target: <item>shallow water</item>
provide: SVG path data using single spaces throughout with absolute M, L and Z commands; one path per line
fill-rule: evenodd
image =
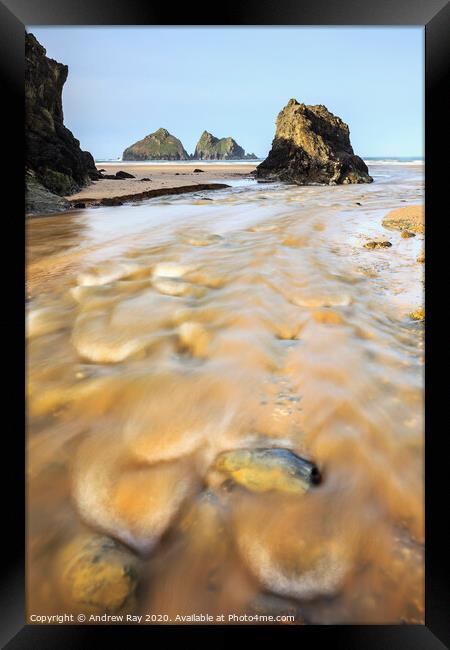
M 84 609 L 64 602 L 57 557 L 78 533 L 89 530 L 103 532 L 128 546 L 141 559 L 140 582 L 131 613 L 241 615 L 254 612 L 295 611 L 296 623 L 384 623 L 423 622 L 423 328 L 408 317 L 422 302 L 423 265 L 416 262 L 424 237 L 402 239 L 399 232 L 382 229 L 381 219 L 389 209 L 423 201 L 423 167 L 379 164 L 371 168 L 374 184 L 342 187 L 301 187 L 231 181 L 232 190 L 208 192 L 31 220 L 27 224 L 28 565 L 28 612 L 44 614 Z M 252 492 L 226 481 L 212 468 L 217 455 L 226 449 L 263 446 L 288 448 L 318 464 L 324 481 L 301 496 Z M 367 250 L 363 244 L 380 235 L 390 240 L 391 249 Z

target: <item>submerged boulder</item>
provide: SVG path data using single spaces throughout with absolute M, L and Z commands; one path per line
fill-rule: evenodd
M 334 115 L 323 105 L 306 106 L 295 99 L 291 99 L 278 115 L 276 125 L 276 132 L 269 155 L 256 169 L 256 177 L 271 180 L 279 180 L 303 185 L 312 184 L 323 184 L 332 185 L 339 184 L 370 183 L 373 179 L 369 176 L 367 166 L 361 158 L 355 155 L 349 139 L 349 127 L 338 117 Z
M 92 533 L 86 533 L 78 536 L 65 547 L 57 558 L 57 571 L 60 582 L 61 593 L 66 604 L 71 608 L 80 608 L 84 611 L 95 613 L 115 613 L 132 610 L 135 606 L 134 594 L 138 583 L 139 567 L 139 561 L 126 547 L 112 539 L 103 535 Z
M 202 134 L 196 146 L 193 158 L 201 160 L 238 160 L 246 158 L 255 158 L 254 154 L 246 154 L 244 149 L 231 137 L 217 138 L 205 130 Z
M 227 474 L 235 482 L 254 492 L 265 492 L 273 490 L 293 494 L 304 494 L 312 484 L 320 483 L 320 474 L 316 465 L 298 456 L 289 450 L 280 448 L 256 448 L 254 449 L 238 449 L 220 453 L 215 462 L 214 469 Z
M 26 182 L 32 181 L 29 193 L 33 194 L 37 183 L 45 188 L 51 193 L 62 196 L 75 192 L 82 186 L 100 177 L 91 154 L 81 150 L 79 142 L 63 124 L 62 89 L 68 75 L 68 67 L 47 57 L 46 51 L 31 33 L 25 35 L 25 167 L 27 171 L 32 171 L 35 176 L 26 175 Z
M 180 140 L 171 134 L 165 128 L 159 128 L 158 130 L 150 134 L 126 148 L 123 153 L 122 160 L 188 160 L 189 156 L 183 146 Z

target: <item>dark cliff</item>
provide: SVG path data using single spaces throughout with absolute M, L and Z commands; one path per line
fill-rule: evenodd
M 62 90 L 68 75 L 68 67 L 47 57 L 46 51 L 32 34 L 26 34 L 25 41 L 25 157 L 26 179 L 34 178 L 32 185 L 38 183 L 54 194 L 63 195 L 72 193 L 91 181 L 100 177 L 91 154 L 81 150 L 79 142 L 63 124 Z

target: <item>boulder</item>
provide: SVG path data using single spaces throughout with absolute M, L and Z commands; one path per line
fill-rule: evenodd
M 410 313 L 410 318 L 417 321 L 424 321 L 425 319 L 425 311 L 424 307 L 422 307 L 415 310 L 416 311 Z
M 204 130 L 196 146 L 193 158 L 198 160 L 241 159 L 245 158 L 245 152 L 243 148 L 237 144 L 233 138 L 229 137 L 219 139 L 208 132 Z
M 38 181 L 33 171 L 27 171 L 25 179 L 25 210 L 26 216 L 47 215 L 64 212 L 72 207 L 69 201 L 61 196 L 51 192 Z
M 158 130 L 150 134 L 126 148 L 123 153 L 122 160 L 188 160 L 189 156 L 183 146 L 180 140 L 171 134 L 164 128 L 159 128 Z
M 127 172 L 121 170 L 117 172 L 116 171 L 115 177 L 118 179 L 123 179 L 130 178 L 134 179 L 135 177 L 135 176 Z
M 314 184 L 324 184 L 331 185 L 340 184 L 369 183 L 374 180 L 369 176 L 367 166 L 361 158 L 355 155 L 349 139 L 349 127 L 338 117 L 334 115 L 323 105 L 307 106 L 292 98 L 277 116 L 276 131 L 268 157 L 257 167 L 256 174 L 257 178 L 286 181 L 301 185 Z
M 316 465 L 298 456 L 289 450 L 280 448 L 256 448 L 254 449 L 237 449 L 221 453 L 215 460 L 214 469 L 227 475 L 235 482 L 254 492 L 267 492 L 272 490 L 291 494 L 302 494 L 307 491 L 312 484 L 320 483 L 320 474 Z
M 70 194 L 78 190 L 83 186 L 100 177 L 91 154 L 81 150 L 79 142 L 63 124 L 62 89 L 68 75 L 68 67 L 47 57 L 46 51 L 32 34 L 25 34 L 25 168 L 34 172 L 36 182 L 54 194 L 62 196 Z
M 392 246 L 392 243 L 388 241 L 382 240 L 378 241 L 374 240 L 370 241 L 365 244 L 364 245 L 365 248 L 369 249 L 373 249 L 388 248 Z
M 57 558 L 57 572 L 60 583 L 61 594 L 66 604 L 71 608 L 79 608 L 86 612 L 111 614 L 130 610 L 135 607 L 134 593 L 138 583 L 139 567 L 139 560 L 125 546 L 106 536 L 94 533 L 85 533 L 74 538 L 61 552 Z

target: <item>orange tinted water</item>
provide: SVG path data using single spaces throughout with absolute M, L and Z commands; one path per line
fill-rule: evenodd
M 195 613 L 238 614 L 291 608 L 298 623 L 380 623 L 423 622 L 423 331 L 407 314 L 422 303 L 422 268 L 415 260 L 423 243 L 381 229 L 381 218 L 388 209 L 421 200 L 423 171 L 386 169 L 373 186 L 337 188 L 237 187 L 232 191 L 36 219 L 27 223 L 28 573 L 28 614 L 81 610 L 62 603 L 59 553 L 81 531 L 99 531 L 126 544 L 141 560 L 140 583 L 131 612 L 175 616 Z M 258 446 L 286 447 L 317 462 L 324 481 L 301 496 L 268 492 L 256 493 L 221 482 L 211 465 L 222 450 Z M 367 251 L 362 244 L 380 233 L 394 243 L 391 249 Z

